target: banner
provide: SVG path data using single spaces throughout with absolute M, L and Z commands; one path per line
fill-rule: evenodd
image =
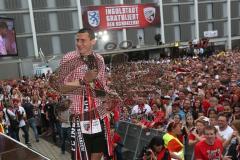
M 143 28 L 154 25 L 159 25 L 160 21 L 160 16 L 159 7 L 155 4 L 138 4 L 136 5 L 125 5 L 93 6 L 89 6 L 84 8 L 83 11 L 83 22 L 84 22 L 83 26 L 86 27 L 92 28 L 94 30 L 109 30 L 128 28 Z

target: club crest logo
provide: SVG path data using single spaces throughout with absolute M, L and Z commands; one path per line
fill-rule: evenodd
M 152 23 L 154 21 L 156 13 L 156 9 L 153 7 L 146 7 L 148 8 L 144 8 L 144 16 L 146 20 L 150 23 Z
M 86 12 L 88 13 L 88 20 L 89 24 L 93 27 L 97 27 L 100 23 L 100 18 L 99 11 L 97 10 L 92 10 L 94 11 L 90 11 Z
M 84 125 L 84 129 L 87 131 L 91 130 L 90 129 L 90 124 L 89 123 L 85 123 Z

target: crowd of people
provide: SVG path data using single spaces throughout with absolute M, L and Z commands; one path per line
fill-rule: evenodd
M 71 116 L 69 108 L 72 102 L 67 98 L 54 90 L 49 86 L 49 82 L 50 72 L 46 75 L 37 75 L 32 78 L 23 77 L 22 79 L 16 80 L 4 80 L 0 81 L 0 132 L 8 135 L 14 139 L 18 141 L 23 137 L 27 146 L 31 147 L 31 143 L 35 143 L 30 141 L 29 134 L 29 128 L 33 128 L 32 129 L 36 143 L 40 141 L 40 137 L 44 138 L 51 137 L 52 141 L 57 145 L 60 145 L 62 154 L 64 154 L 70 144 L 70 116 Z M 22 136 L 20 130 L 22 130 L 23 133 Z M 114 131 L 112 134 L 114 135 Z
M 240 60 L 240 52 L 237 50 L 230 52 L 221 52 L 207 58 L 189 57 L 174 59 L 161 59 L 157 61 L 142 61 L 120 64 L 111 68 L 111 73 L 107 73 L 107 85 L 118 93 L 119 99 L 111 103 L 113 109 L 110 111 L 115 125 L 113 129 L 118 129 L 118 120 L 131 122 L 144 128 L 153 128 L 167 133 L 162 137 L 154 137 L 149 144 L 150 156 L 160 157 L 164 156 L 179 159 L 189 159 L 189 157 L 195 157 L 195 159 L 239 159 L 239 155 L 240 109 L 240 68 L 239 64 Z M 70 115 L 69 107 L 72 102 L 50 87 L 48 81 L 50 75 L 43 75 L 39 77 L 29 78 L 24 77 L 19 80 L 0 81 L 1 108 L 0 111 L 0 131 L 19 141 L 19 130 L 23 130 L 23 136 L 26 144 L 31 145 L 29 138 L 29 126 L 33 129 L 36 142 L 39 142 L 39 136 L 52 136 L 53 142 L 57 143 L 59 138 L 61 141 L 61 150 L 63 154 L 66 149 L 66 141 L 70 136 Z M 113 144 L 115 147 L 121 143 L 121 137 L 114 131 L 110 133 L 114 137 Z M 163 149 L 169 153 L 165 155 L 162 153 Z M 144 154 L 143 158 L 147 159 L 148 154 Z
M 120 117 L 121 120 L 128 121 L 144 128 L 151 128 L 166 132 L 173 137 L 178 137 L 173 144 L 164 144 L 170 152 L 179 152 L 187 144 L 188 147 L 185 152 L 185 159 L 195 156 L 195 159 L 215 159 L 230 158 L 235 159 L 239 158 L 239 151 L 236 147 L 239 141 L 240 109 L 240 79 L 239 70 L 240 54 L 238 50 L 228 52 L 219 52 L 207 58 L 203 57 L 185 57 L 177 59 L 164 59 L 157 61 L 145 61 L 128 63 L 113 67 L 111 75 L 110 84 L 116 88 L 123 100 L 122 105 L 122 109 Z M 174 123 L 174 127 L 169 130 L 169 124 Z M 232 146 L 235 145 L 234 149 L 228 146 Z M 174 157 L 178 159 L 183 159 L 180 157 Z M 186 143 L 183 139 L 187 139 Z

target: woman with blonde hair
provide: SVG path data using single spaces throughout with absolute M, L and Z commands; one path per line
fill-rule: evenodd
M 195 128 L 194 118 L 193 117 L 191 113 L 187 113 L 189 114 L 186 114 L 186 119 L 185 117 L 186 121 L 185 123 L 186 125 L 187 133 L 188 133 L 194 130 Z

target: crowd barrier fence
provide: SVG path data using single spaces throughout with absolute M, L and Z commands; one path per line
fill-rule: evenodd
M 125 121 L 121 121 L 120 120 L 118 129 L 117 131 L 120 135 L 122 138 L 122 142 L 124 146 L 123 149 L 123 159 L 126 160 L 138 160 L 139 158 L 139 156 L 144 147 L 146 147 L 152 138 L 155 136 L 163 135 L 165 133 L 154 129 L 149 129 L 143 128 L 132 123 Z M 188 146 L 188 142 L 186 139 L 185 146 L 185 159 L 187 160 L 191 160 L 192 155 L 193 151 L 193 148 Z

